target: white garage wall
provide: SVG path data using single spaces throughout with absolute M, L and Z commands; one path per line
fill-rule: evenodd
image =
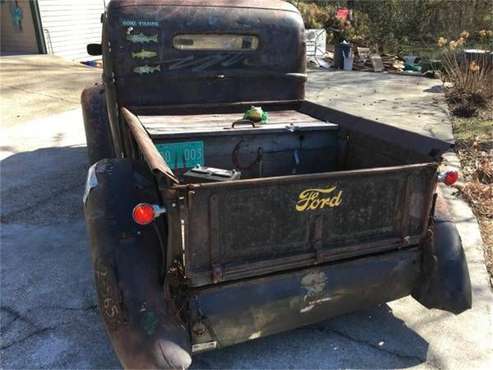
M 86 45 L 89 43 L 97 43 L 101 42 L 101 25 L 100 21 L 101 15 L 104 12 L 105 0 L 38 0 L 42 26 L 44 33 L 46 46 L 48 53 L 53 54 L 77 61 L 94 59 L 94 57 L 89 56 L 86 51 Z

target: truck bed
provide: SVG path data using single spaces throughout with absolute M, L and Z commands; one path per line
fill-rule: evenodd
M 437 177 L 438 157 L 448 146 L 441 142 L 309 103 L 304 103 L 297 107 L 266 109 L 270 118 L 267 124 L 254 127 L 244 125 L 232 128 L 232 123 L 242 118 L 244 108 L 211 114 L 141 114 L 138 118 L 156 148 L 178 180 L 172 187 L 180 201 L 168 215 L 169 242 L 175 247 L 176 258 L 183 259 L 187 285 L 201 287 L 222 282 L 233 281 L 415 246 L 420 244 L 425 234 Z M 174 157 L 167 151 L 170 147 L 192 143 L 203 148 L 202 165 L 224 169 L 240 169 L 242 174 L 241 179 L 223 182 L 187 183 L 182 175 L 193 163 Z M 168 190 L 165 186 L 163 198 Z

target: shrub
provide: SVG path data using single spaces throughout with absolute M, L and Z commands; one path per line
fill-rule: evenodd
M 470 117 L 477 114 L 480 109 L 486 107 L 490 102 L 493 97 L 493 73 L 491 56 L 487 53 L 481 54 L 477 54 L 472 58 L 468 57 L 464 52 L 464 48 L 470 35 L 464 31 L 457 40 L 448 41 L 441 36 L 438 41 L 438 46 L 442 48 L 442 62 L 443 68 L 442 81 L 450 83 L 450 87 L 446 90 L 448 102 L 451 106 L 452 114 L 463 117 Z
M 300 2 L 297 6 L 303 18 L 305 25 L 305 27 L 310 29 L 317 28 L 325 28 L 329 21 L 330 17 L 329 10 L 325 7 L 318 5 L 315 3 L 306 3 Z

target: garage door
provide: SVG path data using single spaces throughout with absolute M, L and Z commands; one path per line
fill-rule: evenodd
M 101 15 L 104 11 L 105 4 L 105 0 L 85 0 L 81 1 L 65 0 L 38 0 L 41 20 L 45 39 L 46 46 L 48 53 L 53 54 L 74 60 L 85 60 L 94 59 L 94 57 L 89 56 L 86 51 L 86 46 L 88 43 L 101 42 Z

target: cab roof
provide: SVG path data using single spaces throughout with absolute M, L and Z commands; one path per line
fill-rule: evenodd
M 109 7 L 111 8 L 115 8 L 141 6 L 179 6 L 202 7 L 215 7 L 238 8 L 247 8 L 273 10 L 280 10 L 297 12 L 298 11 L 295 6 L 286 1 L 280 0 L 111 0 Z

